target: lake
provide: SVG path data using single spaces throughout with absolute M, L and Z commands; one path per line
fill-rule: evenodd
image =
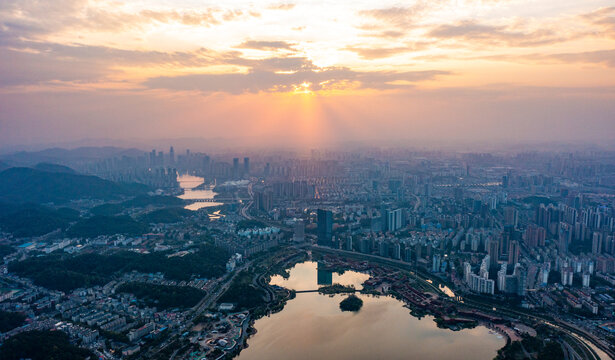
M 491 360 L 506 343 L 505 339 L 482 326 L 456 331 L 438 328 L 432 317 L 426 316 L 421 319 L 413 317 L 403 303 L 389 296 L 376 297 L 362 294 L 357 294 L 363 301 L 363 307 L 357 312 L 341 312 L 339 305 L 346 295 L 323 295 L 316 293 L 298 293 L 295 299 L 289 300 L 282 311 L 257 320 L 254 325 L 258 332 L 247 340 L 249 347 L 241 352 L 238 358 L 242 360 L 265 359 L 273 360 L 280 359 L 304 360 L 319 359 L 443 359 L 458 360 L 462 359 Z M 336 283 L 355 286 L 358 290 L 369 275 L 348 270 L 343 275 L 320 270 L 316 262 L 306 261 L 291 268 L 288 280 L 278 275 L 271 278 L 271 284 L 297 290 L 317 289 L 319 284 Z

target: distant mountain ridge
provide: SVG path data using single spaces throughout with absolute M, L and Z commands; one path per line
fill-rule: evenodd
M 36 203 L 63 203 L 80 199 L 116 199 L 123 196 L 133 196 L 147 193 L 147 186 L 138 184 L 119 184 L 93 176 L 76 174 L 67 171 L 72 169 L 56 165 L 44 165 L 43 168 L 51 168 L 57 171 L 43 171 L 33 168 L 15 167 L 0 172 L 0 202 L 23 203 L 29 202 Z
M 77 161 L 91 160 L 125 156 L 139 156 L 144 154 L 144 151 L 133 148 L 130 149 L 107 146 L 105 147 L 81 147 L 73 149 L 53 148 L 43 150 L 30 152 L 24 151 L 17 152 L 1 156 L 2 161 L 10 165 L 21 166 L 31 166 L 38 163 L 50 163 L 65 164 Z

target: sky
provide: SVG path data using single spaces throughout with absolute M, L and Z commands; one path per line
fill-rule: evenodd
M 7 146 L 69 142 L 84 139 L 129 139 L 215 138 L 249 144 L 313 147 L 355 142 L 382 144 L 501 142 L 543 142 L 615 143 L 615 3 L 611 0 L 522 0 L 302 1 L 114 0 L 1 0 L 0 5 L 0 144 Z

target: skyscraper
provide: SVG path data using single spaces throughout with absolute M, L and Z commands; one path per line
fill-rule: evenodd
M 233 178 L 237 179 L 239 176 L 239 158 L 233 158 Z
M 488 254 L 490 258 L 490 266 L 497 266 L 499 257 L 499 243 L 497 240 L 491 239 L 488 244 Z
M 149 154 L 149 163 L 151 167 L 154 167 L 156 164 L 156 151 L 154 148 Z
M 592 254 L 601 254 L 602 252 L 602 234 L 596 231 L 593 233 L 592 240 Z
M 202 164 L 203 170 L 205 174 L 210 174 L 211 170 L 211 160 L 209 156 L 205 155 L 202 160 Z
M 526 295 L 527 283 L 527 271 L 522 265 L 518 264 L 516 264 L 514 270 L 514 274 L 517 278 L 517 285 L 516 292 L 518 296 L 524 296 Z
M 333 219 L 333 215 L 331 211 L 322 209 L 317 209 L 317 229 L 318 245 L 332 247 L 332 233 Z
M 513 266 L 519 262 L 519 259 L 520 249 L 518 241 L 514 240 L 509 243 L 508 256 L 508 264 L 514 265 Z
M 516 228 L 518 223 L 518 210 L 513 207 L 508 207 L 504 208 L 504 225 L 506 226 L 510 226 L 514 228 Z
M 440 271 L 441 265 L 441 257 L 439 254 L 435 254 L 432 258 L 432 272 L 434 272 L 435 273 Z
M 558 251 L 562 254 L 566 254 L 568 251 L 568 247 L 571 241 L 572 237 L 571 225 L 561 222 L 559 223 L 558 246 Z
M 296 220 L 294 226 L 294 233 L 293 240 L 296 242 L 303 242 L 305 238 L 304 231 L 305 233 L 305 226 L 303 220 Z
M 391 210 L 387 211 L 387 230 L 390 231 L 395 231 L 401 228 L 402 226 L 402 210 L 400 209 L 394 209 L 396 210 Z
M 546 234 L 546 230 L 542 227 L 531 224 L 527 228 L 524 235 L 524 241 L 526 245 L 531 248 L 538 247 L 536 246 L 541 246 L 541 247 L 545 245 Z
M 250 173 L 250 158 L 248 157 L 244 157 L 243 161 L 245 162 L 243 164 L 244 166 L 243 172 L 244 176 L 251 174 Z
M 370 240 L 366 238 L 362 238 L 360 241 L 359 246 L 360 244 L 360 252 L 363 253 L 370 253 L 371 251 L 371 242 Z

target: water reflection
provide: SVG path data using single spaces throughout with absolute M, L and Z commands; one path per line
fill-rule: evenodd
M 204 178 L 187 174 L 182 174 L 177 177 L 179 185 L 184 191 L 184 194 L 177 197 L 186 200 L 194 200 L 213 199 L 216 194 L 211 186 L 208 186 L 202 189 L 194 189 L 204 183 Z M 193 202 L 193 203 L 185 206 L 184 208 L 190 210 L 197 210 L 202 208 L 223 205 L 223 203 L 215 202 Z
M 249 347 L 240 353 L 239 360 L 260 359 L 290 359 L 297 360 L 320 359 L 463 359 L 492 359 L 498 351 L 506 342 L 482 327 L 454 332 L 446 329 L 438 329 L 432 317 L 426 316 L 420 320 L 411 316 L 402 303 L 390 297 L 377 297 L 358 295 L 364 302 L 362 309 L 357 313 L 340 311 L 339 304 L 345 295 L 328 296 L 315 293 L 300 293 L 286 304 L 285 308 L 280 312 L 256 321 L 255 326 L 258 332 L 248 340 Z M 316 289 L 318 285 L 318 265 L 314 262 L 306 262 L 291 268 L 289 280 L 278 276 L 272 277 L 272 283 L 298 290 Z M 332 273 L 332 282 L 359 287 L 369 276 L 361 273 L 347 271 L 342 275 Z
M 295 290 L 314 290 L 325 284 L 321 284 L 320 275 L 320 271 L 326 272 L 321 266 L 319 271 L 317 262 L 310 261 L 297 264 L 290 271 L 290 277 L 286 279 L 279 275 L 273 276 L 270 283 L 276 285 Z M 357 289 L 362 289 L 362 285 L 365 280 L 370 279 L 368 274 L 351 271 L 346 271 L 342 274 L 332 272 L 328 271 L 329 275 L 322 275 L 331 278 L 326 280 L 329 285 L 334 283 L 344 285 L 353 286 Z
M 448 287 L 444 285 L 440 284 L 439 286 L 439 290 L 440 290 L 446 295 L 452 298 L 456 296 L 455 295 L 453 291 Z
M 318 262 L 317 269 L 317 284 L 320 285 L 332 285 L 333 272 L 326 269 L 324 265 L 322 263 Z

